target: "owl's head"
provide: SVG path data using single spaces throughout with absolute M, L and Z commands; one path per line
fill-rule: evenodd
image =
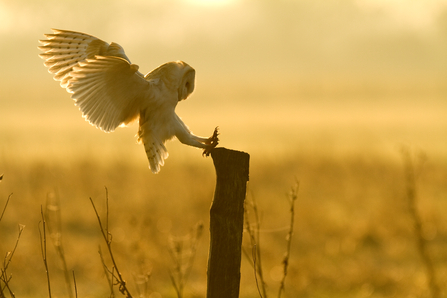
M 177 61 L 178 68 L 180 80 L 179 82 L 178 93 L 178 100 L 180 101 L 185 99 L 194 91 L 195 83 L 195 70 L 190 66 L 186 63 L 182 61 Z
M 182 61 L 178 61 L 174 62 L 169 62 L 162 65 L 152 71 L 146 75 L 146 79 L 153 79 L 157 78 L 162 80 L 167 88 L 172 90 L 178 92 L 178 101 L 184 100 L 194 91 L 195 83 L 195 70 L 190 66 L 186 63 Z

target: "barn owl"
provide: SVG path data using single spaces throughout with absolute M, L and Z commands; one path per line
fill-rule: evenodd
M 138 71 L 139 66 L 131 63 L 121 46 L 115 42 L 108 43 L 93 36 L 78 32 L 52 29 L 53 33 L 44 35 L 47 39 L 38 41 L 43 45 L 38 47 L 43 52 L 39 56 L 45 60 L 44 64 L 50 73 L 54 74 L 54 79 L 60 82 L 61 87 L 68 91 L 85 118 L 89 123 L 106 132 L 112 132 L 119 126 L 124 126 L 136 120 L 139 121 L 138 142 L 143 143 L 149 162 L 149 167 L 153 173 L 158 173 L 168 155 L 165 142 L 175 136 L 182 143 L 204 149 L 203 154 L 208 156 L 210 152 L 218 143 L 218 133 L 216 127 L 212 136 L 208 138 L 201 137 L 194 135 L 176 114 L 175 109 L 177 103 L 187 98 L 193 92 L 195 84 L 195 70 L 184 61 L 169 62 L 164 64 L 144 75 Z

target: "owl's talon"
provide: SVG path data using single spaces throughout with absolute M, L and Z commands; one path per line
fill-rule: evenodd
M 219 142 L 218 135 L 219 135 L 218 131 L 218 127 L 216 127 L 214 131 L 212 136 L 209 138 L 208 139 L 206 143 L 208 145 L 204 150 L 202 154 L 202 156 L 204 156 L 208 157 L 212 150 L 217 146 Z
M 213 149 L 217 146 L 218 142 L 215 143 L 210 145 L 206 148 L 203 151 L 202 156 L 204 156 L 208 157 Z

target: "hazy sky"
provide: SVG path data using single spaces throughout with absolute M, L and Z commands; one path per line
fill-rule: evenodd
M 68 29 L 89 33 L 107 41 L 115 41 L 122 45 L 133 62 L 140 65 L 141 71 L 146 72 L 167 61 L 184 60 L 194 66 L 204 78 L 232 78 L 236 80 L 250 76 L 254 80 L 294 80 L 295 78 L 333 74 L 354 76 L 365 75 L 445 75 L 447 68 L 447 0 L 363 0 L 323 1 L 309 0 L 293 1 L 277 0 L 273 1 L 215 0 L 115 0 L 101 1 L 89 0 L 49 1 L 19 0 L 0 0 L 1 76 L 13 77 L 26 71 L 30 75 L 39 75 L 42 71 L 41 61 L 37 57 L 37 39 L 43 38 L 42 34 L 50 32 L 50 28 Z
M 105 1 L 85 0 L 0 0 L 0 115 L 1 133 L 17 143 L 19 149 L 24 136 L 9 130 L 10 125 L 32 135 L 37 127 L 49 137 L 45 129 L 57 129 L 62 124 L 85 130 L 83 136 L 90 134 L 92 139 L 97 139 L 97 131 L 84 123 L 65 91 L 58 87 L 38 56 L 38 40 L 55 28 L 79 31 L 94 35 L 108 42 L 116 42 L 123 46 L 132 62 L 139 65 L 141 72 L 146 73 L 163 63 L 181 59 L 196 69 L 196 89 L 193 100 L 179 106 L 178 112 L 194 130 L 207 131 L 220 125 L 224 146 L 244 147 L 249 142 L 260 148 L 283 142 L 287 146 L 291 139 L 305 141 L 304 133 L 315 127 L 344 136 L 360 126 L 366 127 L 359 135 L 374 135 L 379 147 L 385 143 L 393 146 L 402 140 L 409 140 L 416 144 L 436 143 L 440 152 L 445 152 L 445 97 L 447 90 L 447 0 L 237 0 L 109 0 Z M 308 136 L 326 141 L 326 134 L 313 131 Z M 349 103 L 341 103 L 354 90 L 368 93 L 348 97 Z M 315 100 L 314 93 L 324 92 L 321 101 Z M 229 136 L 240 141 L 232 144 Z M 337 143 L 348 144 L 342 137 Z M 266 138 L 266 129 L 270 129 L 270 136 Z M 384 87 L 387 92 L 375 92 Z M 129 134 L 135 134 L 135 129 L 129 129 Z M 425 143 L 420 138 L 429 138 Z

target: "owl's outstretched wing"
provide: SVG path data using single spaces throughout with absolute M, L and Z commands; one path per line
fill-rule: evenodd
M 148 88 L 149 82 L 145 80 L 142 74 L 138 72 L 138 66 L 130 63 L 122 47 L 115 43 L 109 44 L 93 36 L 78 32 L 53 29 L 54 34 L 45 34 L 46 40 L 41 40 L 39 49 L 43 51 L 39 56 L 45 60 L 44 64 L 48 67 L 50 73 L 54 73 L 54 79 L 60 81 L 61 86 L 69 92 L 85 118 L 93 125 L 107 132 L 112 131 L 121 124 L 126 124 L 138 117 L 141 104 L 145 99 L 145 95 L 150 95 Z
M 46 40 L 38 41 L 43 45 L 38 48 L 43 51 L 39 56 L 46 61 L 44 63 L 50 73 L 54 74 L 54 79 L 60 81 L 61 87 L 65 88 L 68 86 L 71 79 L 70 73 L 77 64 L 88 59 L 93 59 L 96 55 L 120 57 L 130 62 L 121 46 L 113 42 L 110 44 L 95 37 L 87 34 L 73 31 L 52 29 L 53 34 L 45 34 Z
M 116 129 L 119 125 L 128 123 L 138 118 L 141 107 L 149 102 L 153 96 L 151 96 L 150 83 L 138 74 L 138 66 L 130 63 L 124 59 L 117 57 L 111 57 L 95 56 L 95 59 L 87 59 L 83 62 L 79 62 L 70 73 L 71 78 L 67 87 L 67 91 L 72 93 L 72 97 L 86 119 L 92 124 L 106 132 L 110 132 Z

